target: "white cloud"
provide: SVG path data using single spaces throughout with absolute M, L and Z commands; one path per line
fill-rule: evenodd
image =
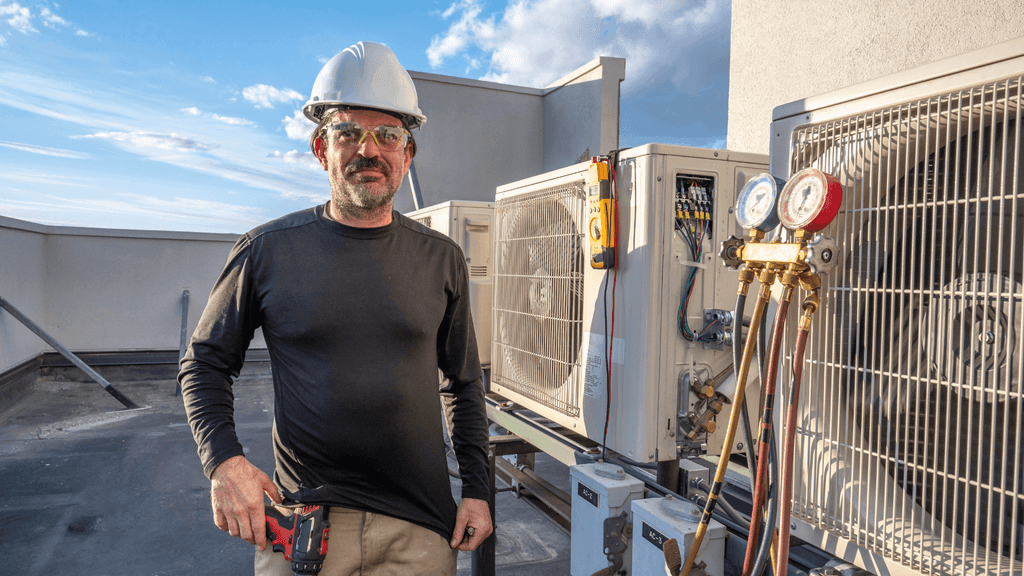
M 0 4 L 0 17 L 12 16 L 6 20 L 9 25 L 16 30 L 25 34 L 38 31 L 31 24 L 32 15 L 30 10 L 16 2 L 8 4 Z
M 694 92 L 707 83 L 711 64 L 728 69 L 729 3 L 723 0 L 680 2 L 676 0 L 513 0 L 498 20 L 496 15 L 484 18 L 479 0 L 461 0 L 443 13 L 446 19 L 459 15 L 444 34 L 434 37 L 427 51 L 431 66 L 438 67 L 447 59 L 459 55 L 469 57 L 471 68 L 477 51 L 482 52 L 489 68 L 483 80 L 539 87 L 543 87 L 598 56 L 624 57 L 627 61 L 627 76 L 623 91 L 634 91 L 653 81 L 669 80 L 677 89 Z M 725 45 L 725 58 L 708 58 L 712 47 Z
M 67 63 L 41 52 L 32 58 L 11 60 L 0 75 L 0 105 L 79 126 L 78 137 L 111 143 L 135 157 L 174 166 L 200 177 L 212 177 L 228 181 L 230 187 L 244 186 L 246 195 L 257 189 L 273 192 L 276 201 L 283 199 L 307 203 L 325 201 L 329 196 L 329 188 L 325 174 L 299 162 L 290 162 L 266 157 L 269 150 L 282 149 L 283 133 L 225 123 L 237 121 L 225 115 L 215 120 L 212 114 L 196 107 L 200 114 L 194 117 L 186 116 L 180 105 L 172 107 L 148 97 L 140 97 L 137 90 L 125 89 L 116 82 L 126 76 L 121 70 L 111 69 L 96 71 L 69 67 L 64 74 L 53 76 L 50 71 Z M 0 18 L 0 34 L 7 25 Z
M 183 219 L 201 218 L 227 222 L 244 222 L 254 225 L 264 222 L 266 219 L 261 208 L 248 206 L 242 206 L 214 201 L 183 197 L 165 198 L 129 193 L 118 193 L 113 196 L 124 198 L 134 204 L 135 210 L 155 213 L 164 216 L 171 216 Z
M 52 29 L 56 30 L 58 25 L 63 26 L 67 26 L 69 23 L 61 17 L 54 14 L 46 7 L 41 8 L 40 16 L 44 25 Z
M 442 64 L 445 59 L 465 51 L 471 43 L 480 43 L 482 48 L 487 45 L 495 33 L 494 16 L 485 21 L 478 19 L 483 8 L 474 0 L 463 0 L 453 4 L 442 14 L 442 18 L 447 20 L 458 10 L 462 9 L 462 14 L 458 21 L 452 24 L 444 36 L 435 36 L 427 50 L 427 55 L 431 66 L 436 68 Z
M 191 116 L 199 116 L 227 124 L 232 125 L 253 126 L 257 125 L 253 121 L 242 118 L 222 116 L 214 113 L 204 113 L 196 107 L 189 107 L 187 108 L 181 108 L 180 111 Z
M 208 83 L 216 83 L 215 79 L 208 75 L 203 77 L 202 76 L 201 80 Z
M 55 13 L 49 7 L 43 6 L 35 16 L 31 9 L 16 2 L 5 3 L 0 0 L 0 19 L 4 19 L 13 29 L 25 34 L 39 31 L 33 25 L 33 19 L 38 18 L 42 25 L 53 30 L 59 31 L 59 27 L 66 27 L 71 26 L 70 22 Z M 75 34 L 79 36 L 95 36 L 77 27 Z M 0 34 L 0 48 L 6 44 L 6 39 Z M 54 4 L 55 9 L 60 5 Z
M 242 92 L 243 97 L 248 101 L 254 104 L 256 108 L 273 108 L 275 103 L 286 103 L 293 100 L 303 100 L 306 98 L 296 91 L 286 88 L 282 90 L 265 84 L 257 84 L 257 85 L 246 87 Z
M 193 198 L 177 197 L 169 198 L 130 193 L 114 193 L 108 198 L 90 198 L 68 197 L 35 193 L 30 200 L 8 199 L 0 201 L 0 208 L 3 212 L 46 224 L 69 225 L 80 225 L 84 222 L 92 226 L 114 224 L 123 228 L 125 222 L 140 222 L 145 229 L 153 229 L 152 223 L 155 219 L 161 226 L 167 228 L 193 230 L 198 228 L 222 232 L 226 229 L 245 230 L 266 221 L 267 217 L 262 208 Z M 45 174 L 32 177 L 38 180 L 53 180 L 52 184 L 69 184 L 54 178 L 48 178 Z
M 317 158 L 310 151 L 304 152 L 300 152 L 296 150 L 292 150 L 283 154 L 278 151 L 273 152 L 266 157 L 270 158 L 281 159 L 289 163 L 299 164 L 305 166 L 311 167 L 317 170 L 322 170 L 322 167 Z
M 66 158 L 81 159 L 89 158 L 89 154 L 68 150 L 45 147 L 28 144 L 11 142 L 0 141 L 0 146 L 2 146 L 36 154 Z
M 441 15 L 443 19 L 447 19 L 451 17 L 455 11 L 459 7 L 459 3 L 452 3 Z
M 215 114 L 211 114 L 210 117 L 215 120 L 227 124 L 232 125 L 255 126 L 255 122 L 247 119 L 242 118 L 222 116 Z
M 458 0 L 439 15 L 448 22 L 448 30 L 433 38 L 426 54 L 431 65 L 436 68 L 457 57 L 466 61 L 465 74 L 475 70 L 481 80 L 543 88 L 595 58 L 606 56 L 626 58 L 626 72 L 620 109 L 620 146 L 634 146 L 654 141 L 683 144 L 683 140 L 713 143 L 725 137 L 727 116 L 731 3 L 725 0 L 509 0 L 502 12 L 486 13 L 483 0 Z
M 43 184 L 49 186 L 72 186 L 78 188 L 97 188 L 91 181 L 85 178 L 69 176 L 65 174 L 50 174 L 35 172 L 8 172 L 3 175 L 5 179 L 38 184 Z
M 71 136 L 75 139 L 96 139 L 109 140 L 132 145 L 137 147 L 186 152 L 204 151 L 216 148 L 216 145 L 206 144 L 193 139 L 173 134 L 166 135 L 142 132 L 101 132 L 96 134 Z
M 311 134 L 317 125 L 306 118 L 301 109 L 295 111 L 293 116 L 287 116 L 282 120 L 288 138 L 296 140 L 308 140 Z

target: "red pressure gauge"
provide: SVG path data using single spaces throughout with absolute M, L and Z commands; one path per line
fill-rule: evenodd
M 820 170 L 813 168 L 808 168 L 796 173 L 786 184 L 779 196 L 779 217 L 783 225 L 792 230 L 802 229 L 812 232 L 821 230 L 831 223 L 837 214 L 842 200 L 842 187 L 837 178 Z

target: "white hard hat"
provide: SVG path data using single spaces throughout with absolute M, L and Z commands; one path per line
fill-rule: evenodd
M 375 42 L 359 42 L 334 56 L 321 70 L 314 83 L 310 99 L 303 107 L 303 114 L 313 122 L 319 122 L 321 114 L 327 109 L 338 106 L 378 109 L 403 115 L 410 129 L 422 126 L 427 121 L 418 106 L 416 88 L 409 74 L 401 65 L 392 50 L 386 46 Z

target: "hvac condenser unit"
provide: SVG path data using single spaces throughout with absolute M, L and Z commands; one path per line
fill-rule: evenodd
M 702 409 L 688 400 L 687 384 L 711 379 L 732 364 L 729 346 L 683 338 L 682 325 L 704 340 L 715 330 L 724 338 L 729 318 L 716 313 L 734 308 L 737 274 L 718 265 L 716 244 L 739 231 L 731 209 L 736 193 L 749 178 L 767 169 L 765 156 L 658 144 L 651 144 L 621 152 L 615 165 L 617 204 L 618 269 L 600 270 L 590 267 L 589 218 L 586 185 L 589 163 L 583 163 L 499 187 L 496 194 L 491 391 L 597 442 L 603 442 L 607 413 L 607 447 L 641 462 L 675 460 L 681 412 L 684 416 Z
M 1024 334 L 1024 195 L 1021 184 L 1024 38 L 850 88 L 776 108 L 772 127 L 772 173 L 781 178 L 811 166 L 838 176 L 846 191 L 842 211 L 827 232 L 840 242 L 841 262 L 825 281 L 823 301 L 806 353 L 794 493 L 795 536 L 816 543 L 876 573 L 979 574 L 1021 574 L 1024 529 L 1024 406 L 1022 338 Z
M 476 333 L 481 364 L 485 369 L 490 364 L 492 273 L 491 257 L 493 248 L 493 203 L 472 201 L 449 201 L 407 213 L 408 217 L 436 231 L 446 235 L 459 244 L 465 254 L 469 275 L 471 310 Z

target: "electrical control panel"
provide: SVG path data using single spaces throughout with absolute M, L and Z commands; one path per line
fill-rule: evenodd
M 675 180 L 675 205 L 677 221 L 684 221 L 688 219 L 711 220 L 714 203 L 715 182 L 713 177 L 696 175 L 678 174 Z

